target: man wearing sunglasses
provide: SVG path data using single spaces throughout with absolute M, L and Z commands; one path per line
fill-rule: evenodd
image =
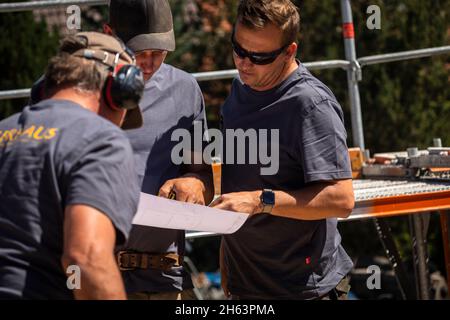
M 233 58 L 240 77 L 234 80 L 231 92 L 221 109 L 222 129 L 268 131 L 276 131 L 278 139 L 270 138 L 267 145 L 256 146 L 268 150 L 275 144 L 279 152 L 279 170 L 275 175 L 261 175 L 264 164 L 260 161 L 256 164 L 234 164 L 228 162 L 230 150 L 225 149 L 222 185 L 223 194 L 215 203 L 216 208 L 245 212 L 251 215 L 242 228 L 233 234 L 223 236 L 221 246 L 221 258 L 222 284 L 225 294 L 235 299 L 344 299 L 349 289 L 346 276 L 352 267 L 352 262 L 340 244 L 341 240 L 337 227 L 337 217 L 348 217 L 354 205 L 351 171 L 346 142 L 346 133 L 343 122 L 343 114 L 340 106 L 330 89 L 313 76 L 295 57 L 298 47 L 296 41 L 300 20 L 297 8 L 288 0 L 241 0 L 238 9 L 237 19 L 232 37 Z M 239 152 L 255 150 L 248 139 L 245 144 L 232 151 L 235 157 L 240 157 Z

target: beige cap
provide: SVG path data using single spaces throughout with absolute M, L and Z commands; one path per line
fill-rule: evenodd
M 130 64 L 135 65 L 135 59 L 133 53 L 128 49 L 125 46 L 121 41 L 111 36 L 105 34 L 94 32 L 79 32 L 74 36 L 86 38 L 87 42 L 87 48 L 79 50 L 73 53 L 73 55 L 97 60 L 106 65 L 113 68 L 117 65 L 126 64 Z M 122 125 L 122 129 L 133 129 L 141 127 L 143 124 L 143 119 L 141 111 L 139 107 L 133 109 L 127 110 L 126 116 Z

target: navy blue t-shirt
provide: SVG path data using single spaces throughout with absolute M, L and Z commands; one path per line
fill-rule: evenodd
M 352 178 L 346 142 L 346 132 L 344 127 L 342 110 L 331 91 L 300 64 L 298 68 L 288 78 L 275 88 L 261 92 L 253 90 L 238 79 L 234 80 L 231 93 L 222 107 L 222 130 L 233 129 L 253 130 L 269 129 L 267 149 L 271 151 L 272 143 L 278 144 L 279 156 L 278 173 L 270 175 L 261 175 L 261 168 L 268 167 L 259 161 L 255 164 L 234 164 L 226 163 L 223 168 L 223 193 L 259 190 L 266 188 L 277 190 L 298 190 L 315 181 L 326 181 Z M 266 214 L 259 214 L 249 218 L 242 228 L 235 233 L 223 237 L 226 263 L 228 270 L 229 289 L 233 294 L 256 299 L 272 298 L 279 299 L 308 299 L 318 297 L 330 291 L 352 269 L 352 262 L 340 244 L 341 239 L 337 229 L 337 219 L 326 219 L 311 221 L 293 219 Z M 278 141 L 271 141 L 270 129 L 276 129 L 279 133 Z M 225 154 L 230 151 L 226 142 Z M 249 150 L 248 141 L 245 150 Z
M 140 104 L 144 120 L 144 126 L 138 129 L 127 131 L 135 156 L 137 171 L 142 183 L 142 192 L 157 195 L 161 187 L 166 181 L 180 176 L 182 167 L 174 162 L 171 156 L 172 149 L 179 143 L 176 139 L 172 140 L 172 133 L 178 129 L 184 129 L 192 133 L 196 123 L 202 124 L 199 129 L 206 130 L 206 122 L 203 97 L 200 89 L 194 77 L 183 71 L 163 63 L 160 68 L 145 85 L 144 94 Z M 193 288 L 190 276 L 182 267 L 174 267 L 168 272 L 154 269 L 126 271 L 122 272 L 127 292 L 164 292 L 181 290 Z M 174 252 L 183 257 L 185 250 L 185 230 L 179 230 L 133 225 L 129 241 L 125 249 L 142 252 L 153 253 L 159 253 Z
M 139 197 L 139 186 L 130 144 L 123 132 L 116 126 L 92 112 L 73 102 L 65 100 L 44 100 L 0 122 L 0 298 L 51 299 L 73 299 L 73 292 L 69 290 L 66 284 L 68 274 L 62 268 L 64 208 L 72 204 L 83 204 L 95 208 L 103 213 L 110 219 L 116 230 L 117 245 L 123 245 L 129 234 L 132 219 L 136 211 Z

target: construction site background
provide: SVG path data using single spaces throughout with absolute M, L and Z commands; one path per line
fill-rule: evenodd
M 373 152 L 404 150 L 411 146 L 427 148 L 434 137 L 441 137 L 443 146 L 450 146 L 450 60 L 448 55 L 425 59 L 421 59 L 371 66 L 364 69 L 360 90 L 366 147 Z M 448 45 L 450 41 L 450 0 L 431 1 L 413 0 L 397 1 L 363 0 L 352 2 L 353 17 L 355 25 L 357 55 L 362 56 Z M 171 0 L 177 41 L 177 50 L 168 56 L 167 62 L 190 72 L 234 69 L 229 41 L 238 1 L 214 0 Z M 41 75 L 49 57 L 55 52 L 60 36 L 73 31 L 68 30 L 66 25 L 67 15 L 65 8 L 57 8 L 25 12 L 1 14 L 0 66 L 3 72 L 0 82 L 0 90 L 27 88 Z M 335 0 L 317 1 L 294 1 L 300 9 L 302 27 L 299 36 L 299 60 L 306 62 L 324 60 L 341 59 L 344 55 L 340 9 Z M 368 220 L 339 224 L 344 246 L 355 261 L 355 279 L 359 270 L 376 260 L 382 264 L 384 253 L 372 223 Z M 189 254 L 193 266 L 198 269 L 199 281 L 209 282 L 209 288 L 217 287 L 215 275 L 218 265 L 219 236 L 190 241 L 191 250 Z M 231 80 L 200 82 L 205 97 L 209 126 L 218 127 L 218 111 L 230 88 Z M 352 140 L 350 118 L 345 71 L 334 69 L 313 72 L 335 92 L 345 112 L 349 146 Z M 431 273 L 435 275 L 436 283 L 440 283 L 439 273 L 445 274 L 441 235 L 438 216 L 431 216 L 428 241 Z M 411 240 L 406 220 L 399 218 L 390 218 L 389 222 L 401 253 L 407 262 L 411 259 Z M 106 6 L 82 6 L 82 30 L 101 31 L 103 23 L 108 19 Z M 367 15 L 366 10 L 369 5 L 378 5 L 381 9 L 381 30 L 371 30 L 366 27 Z M 0 119 L 20 110 L 26 103 L 26 99 L 0 100 Z M 386 293 L 378 293 L 378 297 L 370 297 L 369 292 L 359 294 L 361 298 L 396 298 L 394 288 Z M 387 263 L 385 281 L 389 284 L 389 267 Z

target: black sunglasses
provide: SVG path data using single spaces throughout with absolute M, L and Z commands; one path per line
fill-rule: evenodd
M 243 48 L 236 42 L 235 37 L 235 32 L 234 29 L 232 34 L 231 39 L 232 46 L 235 53 L 239 58 L 244 59 L 248 57 L 250 61 L 254 64 L 259 65 L 266 65 L 271 63 L 275 61 L 278 56 L 290 45 L 288 44 L 274 51 L 270 52 L 252 52 L 248 51 Z

